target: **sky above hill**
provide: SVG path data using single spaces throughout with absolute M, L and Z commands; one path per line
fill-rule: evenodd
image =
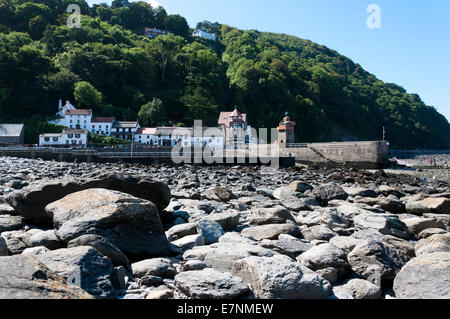
M 242 0 L 215 1 L 207 0 L 148 0 L 154 6 L 160 3 L 170 15 L 178 13 L 186 18 L 191 27 L 195 27 L 198 22 L 205 20 L 227 24 L 244 30 L 253 29 L 270 32 L 284 33 L 313 41 L 335 50 L 363 66 L 364 69 L 386 82 L 395 83 L 402 86 L 410 93 L 418 93 L 426 104 L 433 106 L 450 121 L 450 0 L 413 1 L 409 0 Z M 368 5 L 376 4 L 380 9 L 381 28 L 369 28 L 366 21 L 374 12 L 367 12 Z M 103 0 L 99 1 L 87 0 L 89 4 L 111 2 Z

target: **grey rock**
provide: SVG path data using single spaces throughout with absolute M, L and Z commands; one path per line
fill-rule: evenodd
M 248 286 L 241 278 L 231 275 L 230 273 L 224 272 L 209 268 L 202 269 L 204 270 L 182 272 L 176 275 L 174 282 L 175 287 L 189 297 L 196 299 L 231 299 L 241 297 L 249 293 L 250 291 Z
M 368 228 L 370 229 L 363 229 L 355 232 L 350 236 L 357 239 L 367 240 L 372 241 L 372 240 L 377 241 L 381 241 L 384 235 L 377 230 Z
M 47 247 L 41 246 L 35 246 L 37 247 L 27 248 L 20 254 L 32 256 L 35 256 L 41 254 L 46 253 L 50 251 Z
M 225 232 L 220 224 L 216 222 L 208 220 L 201 220 L 197 222 L 197 233 L 204 237 L 205 244 L 210 244 L 218 242 L 219 238 L 224 235 Z
M 443 197 L 440 197 L 436 198 L 427 198 L 421 201 L 421 205 L 426 207 L 430 209 L 432 213 L 445 214 L 450 214 L 450 199 L 448 198 Z
M 380 299 L 382 295 L 382 291 L 380 287 L 366 280 L 358 279 L 349 279 L 342 284 L 337 286 L 333 287 L 333 292 L 342 291 L 352 297 L 352 299 Z
M 30 245 L 34 247 L 38 246 L 42 246 L 46 247 L 51 250 L 57 249 L 65 247 L 65 243 L 60 240 L 56 235 L 54 230 L 50 230 L 46 231 L 43 231 L 38 233 L 31 236 L 30 235 L 29 241 Z
M 293 181 L 287 186 L 286 187 L 286 188 L 295 192 L 300 192 L 302 193 L 308 190 L 313 190 L 313 187 L 310 185 L 304 182 L 300 181 Z
M 450 232 L 445 234 L 439 234 L 431 236 L 426 239 L 421 240 L 416 244 L 415 248 L 415 252 L 416 256 L 432 253 L 441 252 L 450 252 Z
M 241 214 L 237 212 L 224 212 L 226 213 L 211 214 L 208 216 L 204 218 L 204 219 L 216 222 L 220 224 L 224 230 L 229 231 L 231 231 L 238 227 L 240 220 Z
M 250 257 L 236 261 L 233 267 L 232 273 L 237 276 L 241 277 L 251 286 L 254 293 L 257 298 L 270 299 L 284 298 L 291 299 L 316 299 L 327 298 L 331 292 L 331 284 L 313 272 L 306 272 L 296 263 L 286 256 L 275 256 L 270 258 L 266 257 Z
M 17 214 L 15 213 L 14 208 L 7 204 L 1 203 L 0 204 L 0 215 L 13 215 Z
M 338 185 L 333 183 L 327 183 L 329 184 L 324 184 L 319 186 L 314 189 L 312 193 L 320 204 L 324 206 L 326 206 L 329 201 L 337 199 L 345 200 L 348 198 L 348 194 Z
M 164 183 L 156 182 L 139 177 L 128 175 L 119 175 L 115 173 L 93 172 L 90 177 L 81 179 L 74 177 L 50 180 L 52 179 L 41 180 L 39 183 L 34 183 L 20 190 L 14 192 L 6 198 L 7 203 L 13 207 L 15 211 L 29 221 L 37 225 L 48 226 L 52 226 L 53 222 L 53 218 L 51 212 L 45 211 L 45 207 L 49 204 L 59 200 L 70 194 L 88 189 L 97 188 L 112 190 L 122 192 L 152 202 L 161 212 L 170 202 L 170 190 Z
M 393 287 L 396 297 L 400 299 L 450 299 L 450 252 L 437 252 L 435 253 L 425 254 L 409 261 L 401 270 L 395 278 Z
M 145 286 L 149 286 L 160 285 L 164 282 L 162 278 L 158 276 L 148 275 L 146 275 L 138 280 L 139 285 L 140 287 Z
M 306 239 L 310 241 L 315 240 L 321 240 L 328 241 L 332 238 L 338 235 L 336 233 L 327 227 L 322 225 L 316 225 L 318 226 L 313 226 L 302 230 L 302 233 L 305 238 Z
M 16 256 L 0 257 L 0 299 L 92 299 L 92 296 L 87 293 L 83 290 L 75 286 L 69 286 L 64 278 L 56 274 L 33 257 L 24 255 L 14 255 Z
M 446 227 L 442 221 L 439 221 L 439 222 L 434 219 L 428 218 L 408 218 L 410 219 L 406 219 L 402 220 L 405 224 L 410 232 L 416 235 L 417 235 L 422 231 L 429 228 L 440 228 L 445 230 L 447 228 Z
M 221 202 L 227 202 L 237 197 L 228 189 L 229 188 L 219 186 L 215 186 L 210 188 L 205 191 L 205 196 L 207 199 L 214 200 Z
M 403 251 L 405 253 L 410 257 L 415 257 L 415 246 L 414 242 L 409 241 L 402 239 L 389 235 L 385 235 L 381 240 L 381 242 L 391 245 L 393 247 Z
M 66 242 L 86 234 L 93 234 L 102 236 L 108 240 L 126 254 L 133 255 L 163 256 L 169 254 L 169 246 L 157 209 L 151 202 L 123 193 L 102 189 L 90 189 L 71 194 L 47 206 L 46 211 L 53 216 L 57 237 Z
M 183 251 L 191 249 L 197 246 L 201 246 L 205 245 L 205 241 L 203 236 L 201 235 L 195 234 L 197 235 L 189 235 L 177 240 L 172 242 L 171 244 L 176 246 L 183 250 Z
M 392 281 L 400 270 L 410 258 L 404 252 L 384 243 L 376 241 L 365 241 L 358 244 L 347 256 L 347 260 L 354 271 L 373 283 L 379 286 Z
M 353 238 L 355 237 L 343 236 L 336 236 L 332 238 L 331 238 L 329 242 L 331 244 L 332 244 L 341 249 L 347 254 L 351 252 L 357 244 L 363 241 L 363 239 Z
M 350 268 L 346 258 L 345 252 L 336 246 L 330 243 L 319 245 L 314 247 L 297 257 L 297 261 L 306 267 L 312 270 L 316 271 L 321 269 L 332 268 L 336 268 L 339 273 L 338 277 L 341 277 L 347 273 Z
M 70 282 L 73 277 L 75 284 L 79 278 L 80 287 L 96 298 L 110 298 L 114 297 L 114 288 L 109 278 L 113 270 L 113 266 L 109 258 L 105 257 L 96 250 L 90 247 L 85 246 L 79 247 L 55 250 L 33 256 L 58 275 L 63 277 Z
M 387 235 L 393 235 L 393 236 L 405 239 L 411 239 L 411 234 L 408 230 L 407 226 L 401 221 L 398 218 L 391 215 L 369 214 L 360 214 L 362 215 L 355 216 L 353 220 L 355 225 L 364 228 L 371 228 L 377 230 L 381 233 Z
M 0 215 L 0 233 L 7 231 L 12 231 L 21 229 L 24 225 L 24 221 L 22 217 L 18 216 L 10 215 L 5 215 Z
M 257 240 L 269 239 L 273 239 L 277 238 L 281 234 L 288 234 L 298 238 L 302 235 L 298 227 L 291 224 L 271 224 L 267 225 L 255 226 L 244 229 L 241 233 L 246 236 L 249 236 Z
M 8 254 L 7 242 L 6 242 L 5 238 L 1 237 L 0 238 L 0 256 L 7 256 Z
M 183 266 L 183 271 L 201 270 L 208 267 L 207 266 L 204 262 L 203 262 L 199 260 L 188 260 Z
M 290 257 L 293 259 L 312 248 L 313 246 L 305 240 L 298 239 L 294 237 L 290 236 L 285 236 L 285 238 L 281 234 L 278 240 L 265 240 L 261 241 L 261 246 L 279 253 Z
M 249 222 L 252 225 L 281 224 L 284 224 L 288 220 L 295 222 L 295 220 L 291 213 L 286 208 L 279 206 L 271 208 L 257 208 L 252 210 L 250 215 Z
M 167 232 L 167 234 L 173 238 L 175 240 L 182 238 L 189 235 L 193 235 L 197 234 L 197 232 L 196 223 L 185 223 L 183 224 L 177 225 L 170 228 Z
M 70 241 L 66 247 L 70 248 L 82 246 L 88 246 L 92 247 L 105 256 L 109 258 L 115 267 L 122 266 L 128 268 L 130 263 L 126 255 L 123 254 L 120 250 L 104 237 L 96 235 L 89 234 L 87 235 L 83 235 L 77 238 Z
M 170 260 L 165 258 L 155 258 L 151 259 L 145 260 L 139 262 L 133 263 L 131 267 L 132 267 L 132 272 L 135 277 L 140 278 L 149 275 L 156 276 L 164 278 L 172 278 L 176 275 L 177 271 L 172 265 Z
M 425 239 L 431 236 L 438 234 L 446 234 L 447 232 L 447 231 L 441 228 L 429 228 L 420 232 L 418 236 L 419 239 Z

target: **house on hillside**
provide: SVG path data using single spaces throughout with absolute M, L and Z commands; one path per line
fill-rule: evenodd
M 128 141 L 132 141 L 133 140 L 133 136 L 136 134 L 140 127 L 138 121 L 114 121 L 111 131 L 111 136 L 117 138 Z
M 91 124 L 90 132 L 96 134 L 106 136 L 110 136 L 111 134 L 113 125 L 116 120 L 115 117 L 96 117 L 92 119 Z
M 89 130 L 91 129 L 92 115 L 92 110 L 88 109 L 77 109 L 69 102 L 71 101 L 66 101 L 66 105 L 62 106 L 61 99 L 59 103 L 57 115 L 57 120 L 48 121 L 49 123 L 66 127 L 68 128 Z
M 154 39 L 159 36 L 166 36 L 169 34 L 171 34 L 172 33 L 166 30 L 163 30 L 155 28 L 145 28 L 144 33 L 145 36 L 151 39 Z
M 24 135 L 25 131 L 24 124 L 0 124 L 0 144 L 11 145 L 24 144 Z
M 207 39 L 212 41 L 216 41 L 217 40 L 217 36 L 215 34 L 207 32 L 203 30 L 199 29 L 198 29 L 194 31 L 192 35 L 195 37 Z
M 65 129 L 60 133 L 47 133 L 39 135 L 39 147 L 79 147 L 86 148 L 87 146 L 88 130 L 72 129 Z

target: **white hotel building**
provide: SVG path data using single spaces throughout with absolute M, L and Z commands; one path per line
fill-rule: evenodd
M 85 148 L 87 145 L 87 138 L 88 132 L 87 130 L 73 129 L 64 129 L 62 133 L 51 133 L 41 134 L 39 137 L 39 145 L 42 147 L 80 147 Z

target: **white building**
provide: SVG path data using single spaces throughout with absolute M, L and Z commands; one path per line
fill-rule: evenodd
M 100 135 L 109 136 L 111 135 L 113 125 L 115 121 L 115 117 L 95 117 L 97 118 L 93 118 L 91 122 L 91 126 L 89 131 L 92 133 Z
M 58 108 L 57 119 L 49 122 L 49 123 L 66 127 L 74 129 L 78 129 L 91 130 L 92 110 L 86 109 L 77 109 L 67 100 L 66 105 L 62 106 L 61 99 Z
M 205 31 L 200 29 L 198 29 L 194 31 L 193 34 L 194 37 L 204 38 L 210 40 L 215 41 L 217 40 L 217 36 L 216 35 Z
M 39 137 L 39 147 L 81 147 L 85 148 L 87 145 L 87 140 L 88 132 L 87 130 L 73 129 L 65 129 L 60 133 L 51 133 L 41 134 Z

